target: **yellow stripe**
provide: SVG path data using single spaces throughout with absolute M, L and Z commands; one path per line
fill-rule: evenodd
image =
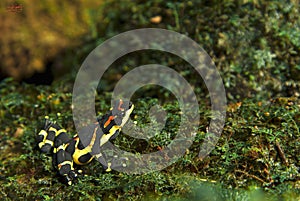
M 79 138 L 77 141 L 75 147 L 75 151 L 72 156 L 75 163 L 79 165 L 83 165 L 89 163 L 93 158 L 94 157 L 89 158 L 91 159 L 89 160 L 84 163 L 80 162 L 79 159 L 81 157 L 85 155 L 90 153 L 92 150 L 92 148 L 95 142 L 98 127 L 97 126 L 94 130 L 93 135 L 91 141 L 88 146 L 83 149 L 78 149 L 77 147 L 79 142 Z M 76 136 L 75 134 L 74 138 Z
M 41 130 L 38 135 L 39 135 L 43 136 L 43 140 L 38 144 L 39 148 L 42 148 L 44 146 L 47 135 L 48 135 L 46 131 L 45 130 Z
M 40 149 L 45 145 L 44 142 L 40 142 L 38 145 Z
M 40 135 L 44 136 L 43 137 L 43 141 L 38 144 L 39 148 L 41 148 L 46 144 L 51 144 L 49 145 L 53 146 L 54 142 L 50 140 L 46 139 L 46 138 L 48 134 L 45 130 L 41 130 L 39 134 Z
M 98 128 L 97 126 L 94 130 L 94 131 L 91 141 L 87 147 L 85 149 L 89 150 L 90 153 L 95 142 L 97 134 L 97 130 Z
M 109 130 L 109 134 L 103 134 L 103 135 L 100 140 L 100 147 L 104 144 L 111 138 L 114 133 L 115 135 L 115 132 L 119 130 L 120 132 L 121 128 L 120 126 L 114 126 Z
M 55 135 L 57 136 L 64 132 L 68 132 L 64 129 L 59 129 L 61 130 L 57 131 Z
M 59 170 L 60 169 L 61 169 L 62 166 L 66 165 L 70 165 L 72 171 L 73 169 L 74 171 L 73 165 L 73 161 L 65 161 L 57 165 Z
M 79 155 L 82 153 L 75 152 L 73 155 L 73 161 L 78 165 L 85 165 L 89 163 L 93 160 L 94 156 L 90 156 L 92 157 L 87 161 L 85 162 L 81 162 L 80 163 L 79 158 L 84 156 L 85 154 Z M 90 152 L 86 153 L 86 154 L 90 154 Z M 76 153 L 78 154 L 75 154 Z
M 53 146 L 54 142 L 50 140 L 46 139 L 44 143 L 45 144 L 51 144 L 49 145 Z
M 59 150 L 65 150 L 66 148 L 69 144 L 68 142 L 67 144 L 63 144 L 59 146 L 56 150 L 57 153 Z
M 50 127 L 49 130 L 50 131 L 52 131 L 57 132 L 57 131 L 54 127 Z
M 48 134 L 45 130 L 41 130 L 38 135 L 40 135 L 44 136 L 44 137 L 48 135 Z

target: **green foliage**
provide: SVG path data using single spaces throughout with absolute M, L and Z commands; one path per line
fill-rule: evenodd
M 33 10 L 43 10 L 46 16 L 41 16 L 40 22 L 34 20 L 30 9 L 24 16 L 34 27 L 45 27 L 47 17 L 60 18 L 61 12 L 66 12 L 61 21 L 54 21 L 46 34 L 46 42 L 41 44 L 42 49 L 54 57 L 59 50 L 47 49 L 48 45 L 57 46 L 49 41 L 54 33 L 60 40 L 56 41 L 64 47 L 75 38 L 82 37 L 85 45 L 77 50 L 75 43 L 58 59 L 56 64 L 71 67 L 71 73 L 54 81 L 51 86 L 36 86 L 15 82 L 11 77 L 0 82 L 0 149 L 0 198 L 36 200 L 272 200 L 299 200 L 300 196 L 299 169 L 300 165 L 299 141 L 300 137 L 299 66 L 300 61 L 299 52 L 299 6 L 295 0 L 283 5 L 280 1 L 189 1 L 185 2 L 154 0 L 150 1 L 106 1 L 100 7 L 82 8 L 79 19 L 75 17 L 78 10 L 77 3 L 66 2 L 62 3 L 42 1 L 40 5 L 24 4 L 24 9 L 31 5 Z M 195 87 L 200 108 L 200 125 L 193 144 L 179 160 L 162 171 L 154 172 L 143 175 L 130 175 L 118 172 L 104 173 L 97 161 L 82 168 L 86 174 L 72 188 L 61 184 L 51 164 L 51 157 L 41 154 L 36 148 L 35 138 L 45 114 L 56 120 L 72 134 L 76 132 L 72 120 L 71 97 L 72 87 L 76 72 L 84 57 L 96 46 L 106 39 L 124 31 L 144 27 L 152 27 L 165 28 L 186 34 L 203 46 L 213 59 L 223 79 L 229 101 L 224 131 L 215 148 L 210 155 L 202 160 L 197 157 L 205 136 L 211 117 L 209 96 L 201 79 L 187 63 L 173 55 L 159 52 L 133 53 L 115 63 L 105 74 L 105 79 L 98 85 L 96 100 L 96 112 L 101 115 L 110 108 L 111 89 L 121 76 L 135 67 L 143 64 L 156 63 L 169 66 L 176 70 Z M 114 142 L 119 148 L 135 153 L 149 153 L 157 151 L 170 143 L 178 129 L 181 115 L 178 104 L 171 92 L 161 88 L 145 87 L 136 93 L 132 100 L 136 106 L 131 118 L 141 127 L 149 129 L 152 139 L 136 139 L 121 134 Z M 161 132 L 158 125 L 153 125 L 154 119 L 148 116 L 150 107 L 159 104 L 167 113 L 167 121 Z M 43 54 L 33 66 L 39 66 L 40 59 L 46 54 L 38 50 L 30 37 L 32 32 L 28 31 L 14 33 L 24 33 L 24 46 L 32 51 L 33 55 Z M 155 16 L 161 16 L 161 22 L 150 21 Z M 15 28 L 26 30 L 25 25 Z M 34 30 L 33 38 L 40 32 Z M 42 41 L 43 37 L 36 37 L 38 42 Z M 60 31 L 66 38 L 59 37 Z M 4 49 L 9 47 L 5 42 Z M 19 62 L 24 65 L 23 60 Z
M 57 83 L 49 87 L 36 87 L 29 85 L 20 86 L 10 78 L 1 82 L 1 122 L 2 128 L 0 134 L 1 140 L 0 145 L 2 150 L 1 159 L 1 197 L 6 196 L 12 199 L 41 199 L 50 200 L 75 198 L 81 200 L 107 200 L 124 199 L 135 200 L 139 199 L 158 200 L 194 200 L 210 198 L 214 200 L 290 200 L 299 198 L 299 150 L 299 120 L 299 100 L 291 98 L 281 98 L 266 102 L 257 102 L 250 99 L 241 103 L 231 103 L 228 108 L 228 116 L 223 134 L 216 147 L 210 155 L 202 161 L 198 160 L 197 156 L 205 135 L 206 126 L 210 118 L 209 108 L 205 103 L 200 104 L 201 118 L 202 122 L 193 144 L 179 160 L 164 170 L 143 175 L 129 175 L 117 172 L 105 173 L 101 170 L 101 165 L 96 162 L 82 168 L 86 174 L 70 188 L 61 184 L 51 164 L 51 157 L 41 154 L 35 147 L 35 137 L 44 114 L 49 114 L 51 118 L 55 118 L 71 133 L 75 133 L 70 108 L 71 94 L 59 92 L 64 91 L 66 85 Z M 125 135 L 120 135 L 114 143 L 124 150 L 135 152 L 154 152 L 171 142 L 170 134 L 175 132 L 180 120 L 179 109 L 177 103 L 171 102 L 160 103 L 167 112 L 167 123 L 162 131 L 149 141 L 132 140 Z M 148 116 L 149 107 L 158 104 L 158 99 L 148 99 L 135 97 L 134 101 L 136 108 L 133 114 L 133 119 L 142 127 L 151 122 Z M 97 97 L 99 109 L 103 112 L 111 106 L 103 100 L 109 100 L 111 94 L 102 94 Z M 286 158 L 286 163 L 280 154 L 276 142 L 280 145 Z M 15 96 L 22 101 L 14 100 Z M 54 88 L 58 92 L 53 94 Z M 32 95 L 27 95 L 30 90 Z M 62 113 L 58 117 L 57 113 Z

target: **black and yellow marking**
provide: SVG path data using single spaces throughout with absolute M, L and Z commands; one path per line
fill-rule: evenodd
M 68 135 L 66 130 L 62 128 L 57 124 L 50 121 L 48 116 L 45 117 L 45 122 L 42 130 L 38 133 L 37 140 L 38 146 L 43 153 L 53 153 L 53 165 L 58 171 L 58 173 L 62 178 L 66 184 L 71 185 L 72 183 L 82 172 L 81 170 L 75 170 L 74 164 L 81 165 L 85 165 L 91 162 L 94 157 L 101 162 L 105 171 L 111 171 L 114 164 L 106 162 L 105 158 L 101 152 L 101 147 L 108 141 L 115 138 L 120 132 L 122 127 L 127 121 L 134 107 L 134 105 L 129 102 L 125 102 L 121 100 L 118 100 L 110 111 L 97 120 L 99 121 L 92 125 L 88 126 L 87 132 L 92 131 L 92 136 L 88 145 L 84 147 L 77 134 L 72 138 Z
M 49 117 L 47 115 L 45 118 L 45 122 L 44 127 L 39 133 L 37 137 L 38 146 L 44 154 L 45 153 L 50 153 L 54 145 L 54 141 L 56 133 L 51 130 L 50 129 L 53 123 L 49 121 Z

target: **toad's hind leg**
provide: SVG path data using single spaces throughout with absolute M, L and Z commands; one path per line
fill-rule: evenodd
M 53 129 L 54 130 L 56 135 L 54 143 L 53 158 L 52 162 L 54 167 L 58 170 L 58 174 L 60 175 L 63 180 L 64 183 L 71 185 L 73 180 L 75 180 L 82 171 L 80 170 L 75 170 L 74 167 L 73 156 L 73 152 L 68 151 L 70 150 L 74 150 L 76 145 L 76 144 L 73 139 L 66 132 L 66 130 L 55 124 Z
M 59 174 L 63 180 L 63 182 L 69 185 L 71 185 L 74 180 L 78 177 L 78 175 L 82 173 L 82 171 L 80 170 L 75 170 L 74 167 L 73 159 L 72 155 L 68 152 L 67 153 L 66 148 L 71 144 L 67 143 L 69 144 L 64 144 L 59 146 L 56 150 L 56 152 L 53 157 L 53 161 L 56 166 L 57 169 Z

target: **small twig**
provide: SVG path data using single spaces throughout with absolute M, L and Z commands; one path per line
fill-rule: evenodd
M 264 180 L 254 175 L 250 174 L 247 173 L 247 172 L 240 170 L 235 170 L 235 172 L 237 172 L 245 174 L 246 176 L 251 177 L 263 183 L 266 183 Z
M 276 141 L 275 144 L 276 150 L 277 150 L 282 161 L 287 167 L 288 165 L 288 163 L 284 153 L 278 141 Z

